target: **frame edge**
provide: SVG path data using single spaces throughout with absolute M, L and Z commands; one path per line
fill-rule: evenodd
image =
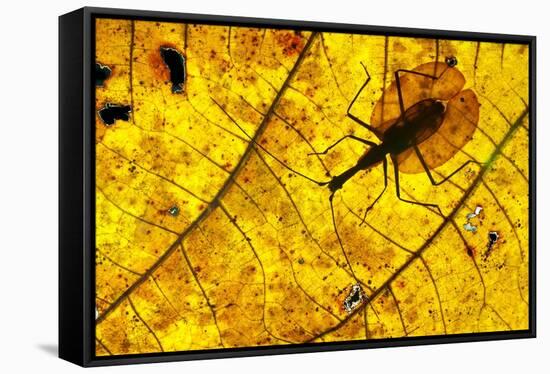
M 59 86 L 60 90 L 59 105 L 60 188 L 59 193 L 60 213 L 59 306 L 60 310 L 59 331 L 59 357 L 81 366 L 98 366 L 245 357 L 281 354 L 306 353 L 390 347 L 531 338 L 536 338 L 535 269 L 535 185 L 535 97 L 536 36 L 496 34 L 456 31 L 360 25 L 356 24 L 337 24 L 324 22 L 255 18 L 107 8 L 85 7 L 60 17 Z M 90 214 L 93 210 L 90 187 L 93 180 L 91 164 L 93 113 L 90 91 L 92 87 L 90 60 L 93 56 L 90 25 L 96 15 L 101 16 L 109 15 L 123 17 L 155 17 L 167 20 L 182 18 L 199 21 L 244 24 L 261 26 L 266 23 L 280 27 L 290 27 L 299 23 L 308 28 L 319 28 L 336 31 L 343 29 L 359 32 L 396 33 L 412 36 L 440 33 L 446 37 L 459 39 L 470 38 L 492 40 L 498 39 L 513 43 L 529 44 L 531 61 L 530 70 L 530 112 L 531 136 L 530 165 L 533 169 L 530 174 L 531 182 L 531 262 L 531 318 L 528 330 L 504 334 L 493 333 L 488 336 L 450 336 L 444 342 L 438 337 L 424 337 L 420 339 L 395 340 L 391 342 L 375 341 L 363 345 L 353 342 L 331 345 L 273 347 L 268 349 L 246 349 L 237 351 L 227 350 L 223 352 L 214 351 L 175 352 L 171 354 L 118 356 L 111 358 L 95 358 L 93 340 L 95 335 L 93 329 L 95 322 L 92 311 L 93 304 L 89 301 L 93 296 L 93 281 L 90 269 L 93 259 Z M 80 257 L 76 262 L 68 261 L 62 266 L 62 253 L 66 253 L 68 248 L 61 245 L 61 238 L 68 233 L 62 230 L 62 216 L 66 228 L 80 225 Z M 80 28 L 69 31 L 70 37 L 77 42 L 73 49 L 62 45 L 61 23 L 64 19 L 68 20 L 77 16 Z M 62 347 L 62 326 L 69 326 L 78 337 L 75 341 L 64 340 L 70 347 Z M 63 160 L 62 151 L 72 147 L 78 149 L 73 154 L 81 157 L 80 162 Z M 81 60 L 79 65 L 63 70 L 61 66 L 71 54 L 73 58 L 76 53 Z M 62 311 L 66 314 L 74 312 L 80 323 L 62 325 Z M 75 189 L 74 194 L 79 193 L 80 199 L 75 201 L 79 204 L 68 204 L 69 191 L 62 192 L 62 187 Z M 73 274 L 75 267 L 83 270 L 77 277 L 63 280 L 72 283 L 63 285 L 61 274 Z M 62 106 L 62 92 L 64 88 L 73 104 L 70 108 Z M 76 117 L 79 125 L 69 130 L 69 121 L 65 120 L 63 115 Z M 72 213 L 78 206 L 79 218 L 72 221 L 67 219 L 67 208 Z M 62 294 L 62 287 L 76 292 L 76 300 L 68 300 L 68 292 Z M 79 178 L 72 176 L 68 168 L 78 166 Z M 78 136 L 61 135 L 63 131 L 80 131 Z M 68 92 L 77 80 L 79 89 Z M 81 107 L 75 110 L 74 105 L 78 96 Z M 76 138 L 83 143 L 68 145 L 67 141 L 75 143 Z
M 58 333 L 59 357 L 80 366 L 84 365 L 83 347 L 86 343 L 83 328 L 85 322 L 82 292 L 84 285 L 82 270 L 85 266 L 83 254 L 83 219 L 84 215 L 83 202 L 83 144 L 79 141 L 83 136 L 84 130 L 82 126 L 83 82 L 81 78 L 84 58 L 83 51 L 83 41 L 85 37 L 83 28 L 84 12 L 82 8 L 58 17 L 59 57 L 59 76 L 58 80 L 59 94 L 58 101 L 59 177 L 58 204 L 59 209 L 58 286 Z

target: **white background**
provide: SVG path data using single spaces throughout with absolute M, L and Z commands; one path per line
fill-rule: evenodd
M 57 16 L 85 5 L 305 20 L 538 35 L 538 84 L 538 231 L 538 339 L 460 344 L 262 357 L 93 369 L 97 372 L 140 373 L 153 371 L 164 373 L 225 372 L 254 373 L 325 372 L 372 373 L 475 373 L 483 371 L 494 373 L 548 372 L 550 351 L 549 310 L 548 300 L 550 271 L 547 251 L 550 243 L 546 225 L 549 207 L 550 174 L 545 167 L 550 161 L 548 122 L 549 118 L 550 84 L 546 67 L 550 68 L 550 13 L 543 0 L 487 1 L 476 0 L 418 1 L 343 1 L 272 0 L 268 2 L 236 0 L 200 0 L 178 1 L 157 0 L 109 1 L 36 1 L 8 0 L 2 3 L 0 29 L 0 96 L 0 268 L 0 371 L 7 373 L 29 372 L 50 373 L 76 372 L 79 368 L 57 358 L 57 126 Z

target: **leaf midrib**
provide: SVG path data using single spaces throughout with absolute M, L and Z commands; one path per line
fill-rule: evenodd
M 212 213 L 232 185 L 235 177 L 246 163 L 256 145 L 256 141 L 264 132 L 279 102 L 298 70 L 318 33 L 313 31 L 295 63 L 271 104 L 263 119 L 238 163 L 218 193 L 205 209 L 178 237 L 148 270 L 129 287 L 99 315 L 95 322 L 96 326 L 103 322 L 110 313 L 114 310 L 125 300 L 163 264 L 178 247 L 181 242 L 203 221 Z

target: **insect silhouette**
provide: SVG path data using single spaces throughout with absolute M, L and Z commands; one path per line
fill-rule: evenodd
M 406 199 L 401 196 L 399 172 L 410 173 L 418 173 L 425 172 L 431 184 L 437 186 L 447 181 L 471 163 L 482 164 L 475 160 L 469 160 L 438 182 L 430 171 L 451 159 L 471 139 L 476 129 L 479 118 L 479 103 L 475 93 L 470 89 L 463 90 L 465 79 L 462 73 L 456 68 L 458 61 L 454 56 L 448 56 L 444 62 L 439 61 L 422 64 L 411 70 L 399 69 L 394 72 L 394 80 L 385 90 L 375 106 L 369 123 L 355 116 L 351 111 L 361 93 L 372 79 L 366 67 L 362 64 L 367 78 L 349 104 L 346 114 L 349 118 L 375 135 L 381 141 L 379 143 L 353 135 L 345 135 L 321 152 L 310 153 L 309 155 L 324 155 L 347 138 L 365 144 L 368 148 L 352 167 L 326 181 L 318 181 L 294 169 L 273 155 L 260 142 L 255 144 L 289 170 L 321 186 L 327 186 L 330 192 L 329 198 L 334 229 L 342 251 L 353 276 L 356 278 L 338 232 L 334 212 L 333 197 L 351 178 L 361 171 L 366 171 L 382 163 L 384 174 L 384 186 L 379 194 L 365 210 L 360 224 L 365 222 L 367 214 L 383 195 L 388 185 L 388 156 L 392 160 L 397 198 L 404 202 L 435 209 L 443 217 L 442 211 L 437 204 Z M 212 99 L 239 128 L 252 140 L 244 130 L 227 112 L 222 106 Z
M 425 172 L 432 185 L 441 185 L 469 164 L 478 162 L 474 160 L 467 161 L 440 181 L 436 181 L 430 170 L 443 164 L 455 155 L 467 142 L 471 140 L 479 119 L 479 105 L 475 93 L 470 89 L 462 90 L 465 80 L 461 72 L 455 68 L 458 62 L 456 57 L 446 57 L 445 63 L 441 62 L 426 63 L 412 70 L 400 69 L 394 72 L 395 80 L 385 91 L 375 107 L 369 124 L 352 114 L 351 109 L 362 91 L 372 79 L 363 64 L 367 79 L 348 106 L 347 116 L 373 133 L 382 143 L 378 143 L 352 135 L 346 135 L 321 152 L 311 154 L 323 155 L 347 138 L 364 143 L 370 147 L 359 159 L 355 165 L 327 182 L 321 182 L 320 185 L 327 185 L 331 192 L 330 199 L 350 179 L 360 171 L 369 169 L 382 163 L 384 171 L 384 188 L 374 201 L 366 208 L 362 220 L 362 224 L 368 212 L 376 203 L 386 190 L 388 177 L 387 172 L 387 156 L 391 158 L 393 164 L 397 197 L 403 202 L 436 208 L 442 216 L 439 205 L 404 199 L 401 195 L 399 180 L 399 171 L 410 173 Z M 405 96 L 403 92 L 408 92 L 410 96 Z

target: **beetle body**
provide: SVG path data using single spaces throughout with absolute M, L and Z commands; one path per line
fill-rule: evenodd
M 332 178 L 328 185 L 332 193 L 342 188 L 343 184 L 361 170 L 367 170 L 384 161 L 388 155 L 396 156 L 427 139 L 436 132 L 443 122 L 446 107 L 443 101 L 432 99 L 425 99 L 415 104 L 406 110 L 404 114 L 385 131 L 382 139 L 382 143 L 372 147 L 359 159 L 356 165 L 339 175 Z

